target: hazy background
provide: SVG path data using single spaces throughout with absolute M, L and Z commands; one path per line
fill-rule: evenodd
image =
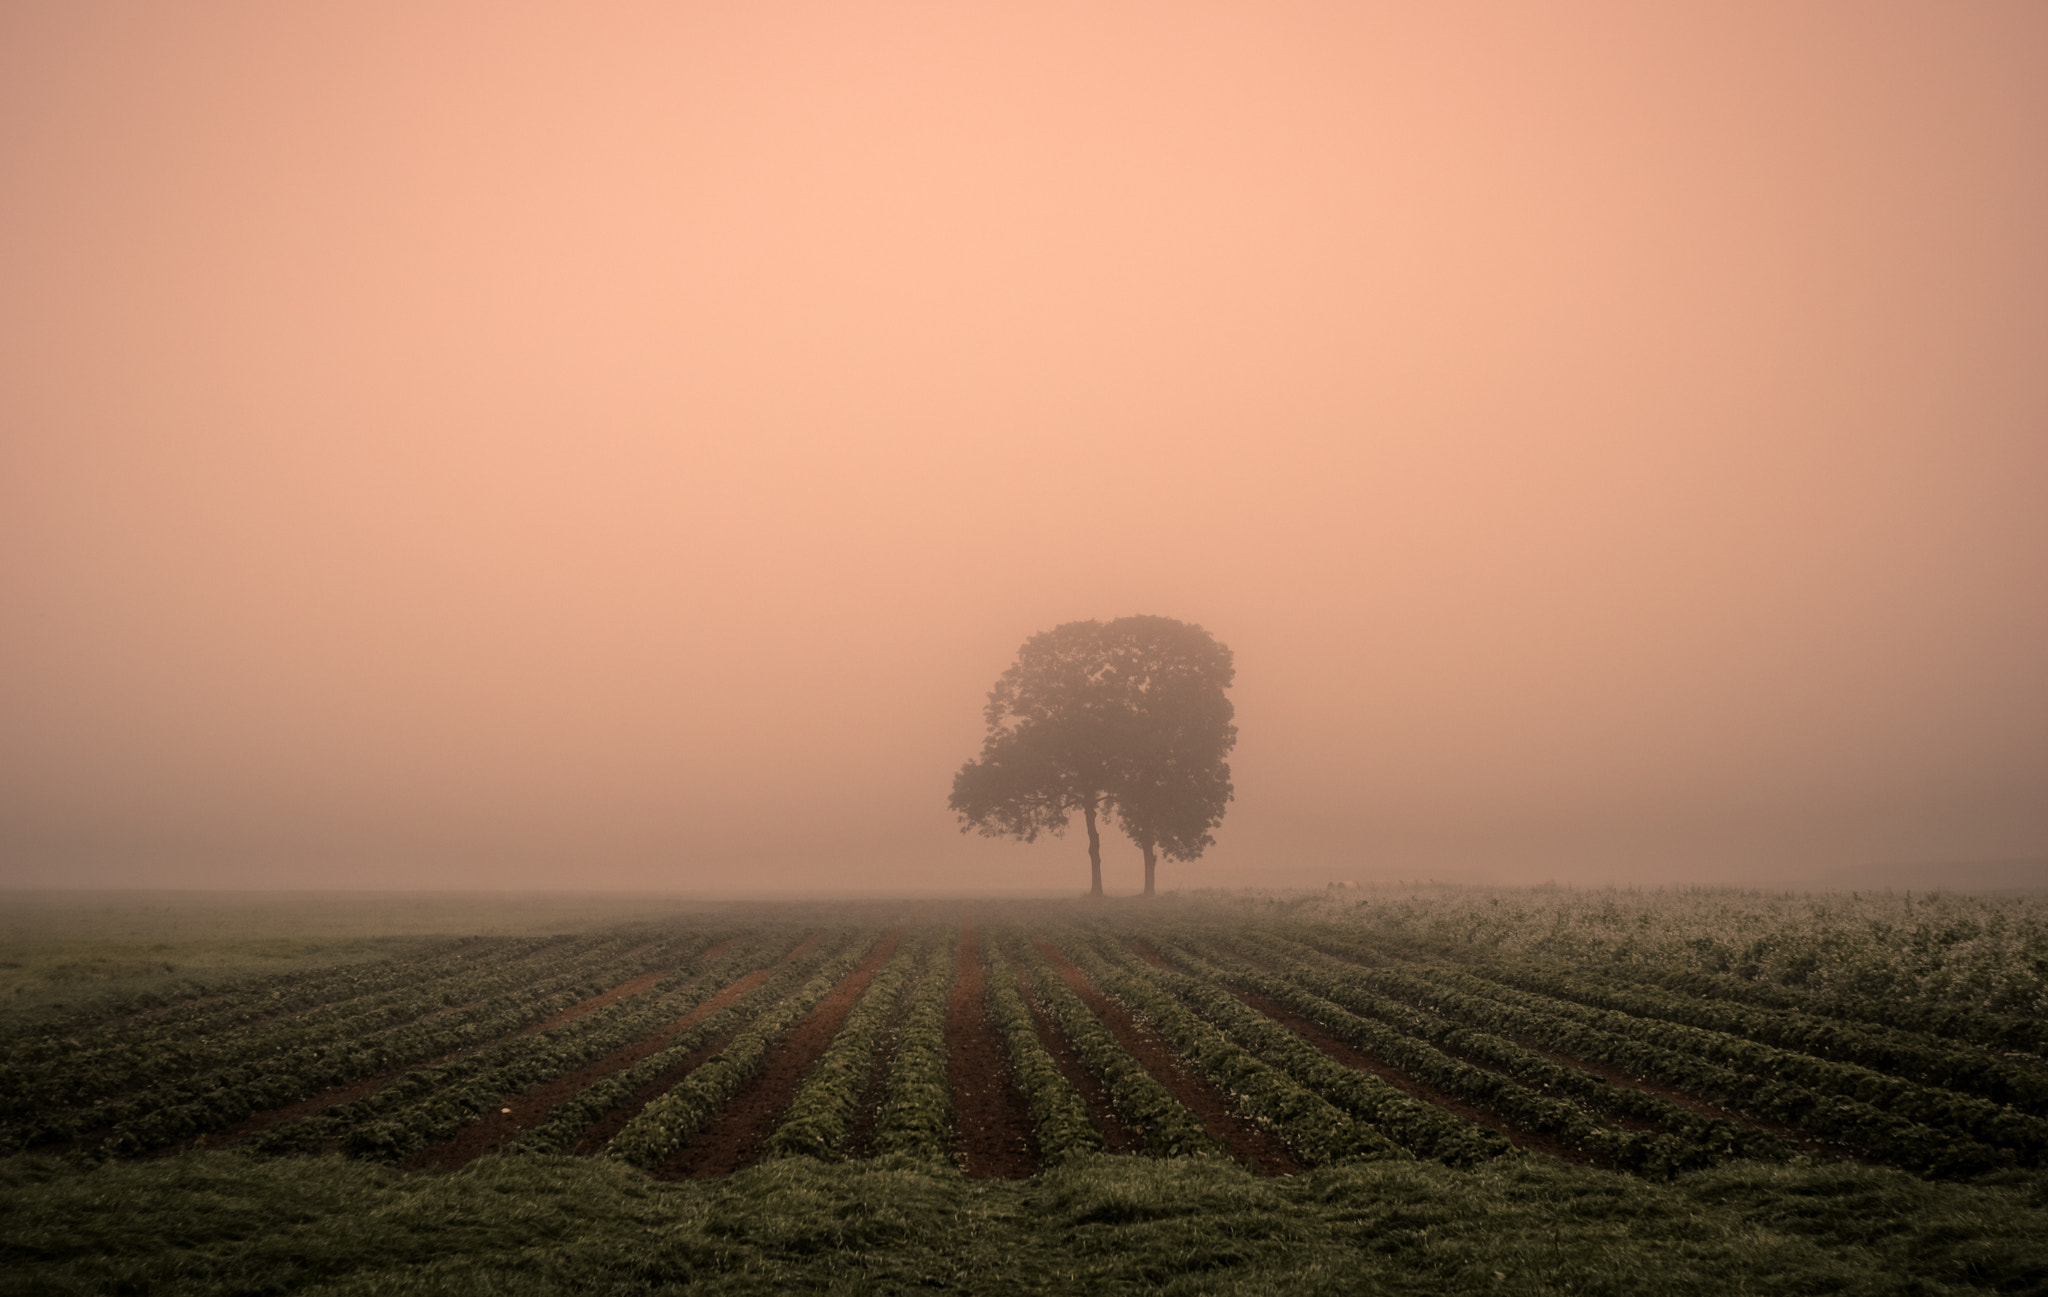
M 0 5 L 0 883 L 18 887 L 1083 888 L 1079 837 L 1027 847 L 960 837 L 943 804 L 952 772 L 978 748 L 982 696 L 1028 635 L 1067 620 L 1151 612 L 1202 623 L 1238 654 L 1238 800 L 1202 863 L 1162 866 L 1162 886 L 1357 877 L 1638 880 L 1810 877 L 1857 864 L 2048 858 L 2048 5 L 2015 3 L 1388 4 L 99 4 Z M 1136 890 L 1138 853 L 1119 837 L 1107 849 L 1110 890 Z

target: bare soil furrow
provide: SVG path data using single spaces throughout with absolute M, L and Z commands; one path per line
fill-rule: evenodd
M 1016 1084 L 1008 1054 L 998 1033 L 986 1017 L 986 974 L 980 956 L 978 938 L 971 915 L 963 918 L 954 985 L 949 996 L 947 1021 L 948 1069 L 956 1122 L 956 1153 L 967 1176 L 982 1178 L 1027 1178 L 1037 1170 L 1038 1154 L 1026 1103 Z

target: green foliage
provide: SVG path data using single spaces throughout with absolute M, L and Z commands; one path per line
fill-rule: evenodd
M 272 1127 L 248 1141 L 250 1150 L 276 1154 L 313 1151 L 332 1145 L 355 1157 L 398 1160 L 455 1134 L 461 1127 L 496 1108 L 503 1100 L 554 1077 L 586 1065 L 667 1024 L 717 990 L 729 974 L 727 960 L 708 966 L 686 964 L 644 996 L 616 1002 L 548 1031 L 497 1040 L 454 1059 L 412 1071 L 358 1099 L 299 1120 Z M 758 956 L 736 952 L 747 961 Z
M 1799 1126 L 1817 1136 L 1850 1145 L 1875 1158 L 1910 1169 L 1953 1174 L 1972 1174 L 2014 1163 L 2013 1150 L 1978 1142 L 1949 1125 L 1930 1126 L 1902 1117 L 1849 1094 L 1819 1092 L 1796 1082 L 1774 1079 L 1772 1062 L 1805 1068 L 1798 1059 L 1758 1046 L 1742 1058 L 1742 1042 L 1664 1023 L 1595 1010 L 1502 987 L 1454 969 L 1434 968 L 1421 972 L 1376 968 L 1356 970 L 1356 977 L 1375 990 L 1489 1030 L 1539 1039 L 1585 1058 L 1611 1063 L 1733 1108 Z M 1976 1111 L 1967 1097 L 1933 1095 L 1927 1104 L 1948 1103 L 1947 1115 L 1968 1116 Z M 1735 1067 L 1674 1046 L 1694 1046 L 1724 1057 L 1736 1052 Z M 1995 1114 L 2025 1133 L 2021 1114 Z M 1859 1078 L 1837 1075 L 1836 1080 L 1848 1088 Z
M 1256 946 L 1262 956 L 1282 965 L 1285 976 L 1267 976 L 1238 966 L 1217 970 L 1220 977 L 1255 990 L 1308 1017 L 1351 1044 L 1448 1093 L 1481 1103 L 1496 1113 L 1531 1128 L 1563 1134 L 1591 1154 L 1627 1169 L 1662 1173 L 1705 1166 L 1740 1157 L 1783 1160 L 1792 1151 L 1770 1134 L 1700 1114 L 1646 1091 L 1612 1085 L 1590 1073 L 1552 1061 L 1500 1037 L 1371 993 L 1327 958 L 1306 947 L 1271 937 Z M 1647 1137 L 1600 1124 L 1552 1096 L 1566 1097 L 1592 1110 L 1656 1122 L 1671 1133 Z M 1420 1105 L 1441 1120 L 1440 1110 Z M 1427 1146 L 1403 1139 L 1421 1152 Z
M 128 1104 L 101 1104 L 85 1119 L 97 1127 L 132 1125 L 138 1112 L 156 1117 L 155 1125 L 183 1137 L 210 1129 L 205 1112 L 244 1115 L 399 1065 L 414 1062 L 527 1025 L 708 943 L 708 938 L 650 943 L 644 935 L 591 939 L 551 951 L 530 949 L 516 960 L 444 961 L 441 969 L 415 967 L 391 989 L 367 994 L 360 981 L 346 985 L 341 1002 L 317 1004 L 300 1013 L 275 1012 L 284 996 L 238 997 L 240 1024 L 206 1020 L 96 1033 L 91 1047 L 74 1040 L 16 1052 L 0 1068 L 0 1118 L 17 1123 L 33 1114 L 90 1103 L 148 1086 L 153 1093 Z M 75 1133 L 60 1124 L 27 1127 L 24 1139 Z M 199 1110 L 181 1124 L 162 1119 L 166 1108 L 197 1105 Z M 258 1076 L 244 1066 L 249 1059 L 264 1060 Z
M 331 1024 L 301 1029 L 291 1022 L 236 1043 L 214 1060 L 223 1065 L 187 1078 L 149 1086 L 117 1099 L 71 1110 L 32 1110 L 5 1132 L 15 1148 L 45 1140 L 89 1136 L 101 1155 L 134 1155 L 190 1141 L 263 1110 L 282 1106 L 351 1080 L 440 1057 L 532 1026 L 645 969 L 643 959 L 619 963 L 621 950 L 610 944 L 576 952 L 558 968 L 530 968 L 506 982 L 501 994 L 356 1039 L 338 1034 Z M 179 1053 L 167 1051 L 166 1075 L 177 1077 Z M 88 1072 L 92 1063 L 81 1060 L 76 1067 Z
M 1032 973 L 1034 996 L 1054 1018 L 1076 1054 L 1104 1087 L 1119 1118 L 1142 1140 L 1145 1149 L 1150 1155 L 1166 1157 L 1213 1155 L 1221 1151 L 1196 1119 L 1114 1039 L 1104 1025 L 1069 987 L 1026 937 L 1018 934 L 1006 943 L 1006 948 L 1021 958 Z
M 684 993 L 658 1007 L 665 1017 L 650 1016 L 654 1022 L 674 1021 L 694 1011 L 750 971 L 781 963 L 766 981 L 719 1010 L 669 1037 L 662 1049 L 599 1080 L 554 1106 L 542 1123 L 511 1140 L 503 1151 L 515 1153 L 558 1153 L 568 1150 L 586 1129 L 638 1093 L 653 1080 L 750 1019 L 761 1004 L 773 1002 L 814 970 L 821 957 L 795 958 L 791 951 L 799 942 L 795 935 L 785 934 L 779 939 L 737 941 L 729 950 L 697 972 Z M 346 1114 L 335 1114 L 337 1122 L 350 1120 Z
M 1584 1005 L 1681 1024 L 1707 1031 L 1893 1073 L 1913 1081 L 1958 1090 L 2035 1115 L 2048 1115 L 2048 1073 L 1922 1033 L 1874 1024 L 1849 1023 L 1794 1010 L 1734 1004 L 1625 981 L 1611 974 L 1587 973 L 1529 961 L 1503 961 L 1482 966 L 1488 979 Z
M 1061 946 L 1095 983 L 1145 1021 L 1226 1094 L 1240 1113 L 1271 1128 L 1301 1159 L 1313 1166 L 1354 1159 L 1410 1156 L 1406 1150 L 1235 1043 L 1159 989 L 1144 975 L 1142 963 L 1106 944 L 1074 940 Z
M 938 933 L 929 928 L 912 940 L 902 940 L 884 968 L 875 976 L 813 1072 L 805 1080 L 768 1143 L 767 1156 L 806 1156 L 823 1159 L 839 1155 L 856 1119 L 883 1030 L 912 980 L 922 955 L 930 950 Z
M 1015 973 L 995 941 L 983 944 L 983 958 L 987 969 L 986 994 L 989 1019 L 1004 1041 L 1018 1086 L 1024 1097 L 1044 1165 L 1057 1165 L 1079 1155 L 1101 1152 L 1105 1146 L 1100 1132 L 1094 1127 L 1083 1099 L 1061 1072 L 1037 1034 L 1036 1027 L 1018 989 Z
M 951 940 L 933 940 L 925 956 L 924 968 L 898 1032 L 887 1080 L 887 1090 L 870 1149 L 875 1154 L 950 1166 L 952 1110 L 945 1038 L 947 1008 L 957 969 Z
M 727 1099 L 758 1071 L 774 1041 L 819 1003 L 872 949 L 882 934 L 872 930 L 846 945 L 794 994 L 762 1012 L 719 1053 L 649 1104 L 609 1142 L 605 1153 L 648 1169 L 656 1168 L 682 1149 L 701 1131 Z
M 1461 1166 L 1514 1152 L 1507 1140 L 1430 1104 L 1408 1097 L 1381 1079 L 1341 1066 L 1263 1014 L 1249 1008 L 1212 981 L 1132 964 L 1128 966 L 1154 980 L 1238 1043 L 1309 1088 L 1374 1126 L 1382 1134 L 1415 1154 Z M 1405 1072 L 1436 1083 L 1442 1071 L 1461 1066 L 1430 1051 L 1434 1058 L 1382 1059 L 1403 1064 Z M 1219 971 L 1181 944 L 1162 938 L 1166 949 L 1199 973 L 1213 978 Z M 1285 984 L 1278 979 L 1262 979 L 1272 990 L 1285 994 Z

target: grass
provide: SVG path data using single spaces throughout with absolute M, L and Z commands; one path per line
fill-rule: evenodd
M 262 1160 L 217 1151 L 85 1169 L 33 1158 L 0 1162 L 0 1293 L 306 1294 L 652 1292 L 683 1287 L 702 1293 L 1520 1293 L 1913 1293 L 2048 1291 L 2048 1201 L 2038 1177 L 1993 1184 L 1930 1184 L 1893 1171 L 1840 1165 L 1732 1166 L 1659 1184 L 1529 1158 L 1464 1172 L 1426 1163 L 1367 1163 L 1278 1180 L 1257 1178 L 1223 1159 L 1084 1158 L 1027 1182 L 979 1182 L 901 1159 L 838 1165 L 786 1158 L 718 1181 L 662 1183 L 608 1159 L 486 1158 L 453 1175 L 408 1175 L 336 1158 Z

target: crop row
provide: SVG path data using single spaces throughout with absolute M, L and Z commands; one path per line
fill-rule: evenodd
M 647 1169 L 655 1169 L 687 1145 L 739 1088 L 756 1074 L 773 1042 L 818 1004 L 865 957 L 882 935 L 874 930 L 847 944 L 794 994 L 767 1008 L 716 1055 L 648 1105 L 607 1144 L 606 1153 Z
M 1244 1004 L 1218 984 L 1213 968 L 1182 947 L 1175 952 L 1203 976 L 1154 968 L 1119 951 L 1129 969 L 1151 979 L 1235 1041 L 1311 1090 L 1335 1103 L 1408 1152 L 1455 1165 L 1465 1165 L 1512 1152 L 1506 1139 L 1429 1103 L 1411 1097 L 1380 1078 L 1351 1069 L 1334 1060 L 1267 1015 Z
M 1573 966 L 1578 969 L 1599 968 L 1606 980 L 1662 989 L 1701 1001 L 1719 1000 L 1917 1035 L 1950 1047 L 1957 1044 L 2023 1053 L 2036 1062 L 2048 1054 L 2048 1020 L 1965 1005 L 1933 994 L 1880 996 L 1840 989 L 1820 989 L 1790 985 L 1760 977 L 1685 967 L 1680 963 L 1613 962 L 1587 960 Z M 1489 967 L 1514 966 L 1519 962 L 1495 949 L 1399 931 L 1376 931 L 1367 943 L 1354 928 L 1309 928 L 1298 931 L 1299 939 L 1368 964 L 1451 962 Z
M 492 1111 L 502 1100 L 599 1061 L 662 1031 L 726 986 L 741 968 L 760 963 L 760 951 L 748 951 L 693 980 L 687 988 L 659 998 L 628 1014 L 617 1005 L 603 1014 L 540 1035 L 529 1048 L 505 1048 L 448 1069 L 447 1075 L 432 1078 L 434 1088 L 383 1119 L 367 1123 L 344 1116 L 341 1123 L 347 1130 L 341 1148 L 352 1156 L 396 1160 L 451 1137 L 471 1121 Z M 815 968 L 822 957 L 792 960 L 788 981 Z M 753 997 L 741 1015 L 764 1003 L 766 997 Z
M 1592 1007 L 1667 1021 L 1880 1071 L 1925 1084 L 1969 1093 L 2037 1115 L 2048 1113 L 2048 1072 L 2015 1064 L 1975 1048 L 1949 1043 L 1922 1033 L 1820 1017 L 1790 1009 L 1768 1008 L 1708 999 L 1613 978 L 1527 962 L 1478 964 L 1475 970 L 1492 981 Z
M 1148 921 L 1131 930 L 1100 923 L 1032 930 L 993 924 L 980 943 L 987 1021 L 1003 1042 L 1045 1166 L 1101 1151 L 1106 1141 L 1053 1049 L 1064 1049 L 1101 1087 L 1100 1096 L 1152 1157 L 1214 1154 L 1219 1146 L 1188 1107 L 1120 1039 L 1122 1013 L 1096 1016 L 1099 990 L 1307 1165 L 1412 1155 L 1464 1166 L 1515 1153 L 1509 1140 L 1458 1113 L 1564 1143 L 1605 1164 L 1651 1174 L 1793 1153 L 1784 1139 L 1706 1110 L 1704 1100 L 1918 1172 L 1959 1173 L 2048 1164 L 2048 1070 L 1912 1028 L 1821 1012 L 1815 994 L 1647 969 L 1576 969 L 1534 958 L 1444 953 L 1412 939 L 1365 946 L 1351 933 L 1302 925 Z M 954 1138 L 946 1031 L 957 928 L 917 928 L 882 962 L 874 933 L 845 929 L 799 948 L 797 929 L 687 927 L 572 939 L 453 943 L 423 958 L 247 983 L 217 1002 L 176 1005 L 140 1020 L 103 1020 L 68 1036 L 17 1032 L 0 1058 L 0 1151 L 68 1142 L 86 1156 L 133 1156 L 255 1126 L 242 1146 L 266 1154 L 340 1149 L 357 1157 L 396 1161 L 429 1149 L 520 1094 L 594 1077 L 505 1150 L 556 1153 L 603 1142 L 606 1154 L 653 1170 L 672 1160 L 758 1075 L 771 1050 L 871 955 L 880 966 L 789 1103 L 765 1148 L 767 1156 L 844 1157 L 865 1105 L 874 1125 L 865 1152 L 948 1161 Z M 287 1122 L 279 1110 L 330 1093 L 347 1101 Z M 585 1002 L 639 976 L 652 985 L 631 997 Z M 1613 1083 L 1573 1061 L 1614 1067 L 1647 1084 Z M 1127 937 L 1136 933 L 1163 956 L 1140 959 Z
M 5 1053 L 18 1062 L 33 1062 L 72 1051 L 87 1037 L 101 1041 L 156 1039 L 210 1031 L 264 1018 L 301 1012 L 403 986 L 445 968 L 477 967 L 489 962 L 516 960 L 564 942 L 562 937 L 466 938 L 455 939 L 429 951 L 317 970 L 223 977 L 216 981 L 196 978 L 174 992 L 148 991 L 93 1003 L 9 1031 L 4 1038 Z M 585 938 L 586 945 L 607 938 Z
M 8 1065 L 18 1074 L 51 1060 L 74 1058 L 83 1050 L 136 1046 L 233 1030 L 261 1020 L 319 1011 L 441 976 L 451 969 L 478 969 L 490 962 L 523 959 L 546 944 L 536 939 L 503 944 L 478 940 L 458 949 L 415 960 L 388 960 L 312 972 L 286 973 L 236 980 L 207 988 L 208 994 L 170 1000 L 161 1008 L 136 1006 L 165 997 L 144 994 L 134 1004 L 98 1005 L 66 1015 L 58 1021 L 35 1023 L 8 1034 L 3 1048 Z
M 1197 1119 L 1124 1048 L 1029 940 L 1019 935 L 1004 943 L 1030 973 L 1037 1002 L 1046 1010 L 1080 1060 L 1103 1087 L 1119 1119 L 1141 1140 L 1145 1151 L 1153 1156 L 1172 1157 L 1212 1153 L 1219 1150 Z
M 1310 1165 L 1409 1156 L 1398 1144 L 1226 1036 L 1152 981 L 1141 963 L 1111 944 L 1069 938 L 1060 948 L 1103 990 L 1148 1024 L 1229 1097 L 1240 1113 L 1272 1130 L 1298 1156 Z M 1385 1085 L 1374 1078 L 1365 1078 L 1371 1085 Z
M 953 1110 L 947 1069 L 946 1014 L 957 966 L 942 935 L 950 929 L 941 929 L 931 937 L 922 971 L 895 1037 L 885 1094 L 870 1145 L 871 1154 L 898 1154 L 931 1163 L 943 1163 L 949 1155 Z
M 366 1077 L 445 1055 L 527 1028 L 604 990 L 591 979 L 591 963 L 604 964 L 604 952 L 594 952 L 549 978 L 499 987 L 501 995 L 354 1039 L 331 1032 L 273 1032 L 260 1045 L 223 1053 L 234 1061 L 195 1075 L 166 1066 L 168 1082 L 71 1112 L 42 1108 L 6 1132 L 15 1147 L 79 1138 L 91 1132 L 122 1132 L 152 1149 Z M 115 1146 L 127 1148 L 132 1139 L 123 1137 Z
M 678 950 L 668 943 L 622 958 L 648 942 L 617 940 L 559 952 L 540 969 L 532 959 L 483 968 L 378 994 L 325 1013 L 264 1020 L 202 1037 L 80 1046 L 70 1056 L 30 1066 L 0 1069 L 0 1120 L 77 1105 L 263 1060 L 274 1070 L 289 1069 L 322 1076 L 312 1059 L 340 1052 L 374 1061 L 389 1056 L 393 1034 L 445 1010 L 455 1011 L 447 1023 L 491 1017 L 514 1005 L 544 1003 L 565 992 L 599 993 L 604 982 L 615 984 L 661 964 L 701 951 L 704 942 Z M 327 1070 L 323 1085 L 354 1078 Z
M 2048 1121 L 1984 1099 L 1887 1075 L 1860 1066 L 1830 1061 L 1717 1032 L 1575 1004 L 1506 987 L 1460 970 L 1432 970 L 1429 976 L 1439 984 L 1509 1004 L 1535 1008 L 1564 1019 L 1685 1054 L 1756 1079 L 1867 1108 L 1894 1122 L 1900 1119 L 2011 1151 L 2025 1164 L 2037 1166 L 2048 1149 Z
M 995 941 L 982 944 L 982 957 L 987 970 L 986 1004 L 989 1020 L 1005 1043 L 1017 1085 L 1029 1111 L 1042 1162 L 1053 1166 L 1074 1157 L 1103 1151 L 1104 1141 L 1088 1113 L 1086 1102 L 1061 1070 L 1044 1045 L 1018 987 L 1014 970 Z
M 1850 1096 L 1823 1093 L 1760 1069 L 1729 1066 L 1664 1043 L 1681 1032 L 1683 1043 L 1735 1048 L 1746 1044 L 1723 1037 L 1707 1042 L 1697 1030 L 1576 1005 L 1502 987 L 1454 969 L 1432 968 L 1425 972 L 1389 969 L 1347 970 L 1381 993 L 1436 1011 L 1455 1021 L 1542 1042 L 1546 1047 L 1619 1066 L 1635 1075 L 1671 1085 L 1736 1110 L 1797 1126 L 1810 1134 L 1857 1148 L 1875 1158 L 1915 1170 L 1966 1173 L 2013 1163 L 2014 1153 L 1958 1133 L 1950 1124 L 1930 1125 Z M 1983 1102 L 1948 1096 L 1956 1104 Z
M 935 933 L 928 929 L 916 941 L 904 940 L 849 1013 L 846 1022 L 799 1090 L 769 1141 L 768 1156 L 808 1156 L 822 1160 L 839 1156 L 854 1126 L 885 1029 L 929 953 Z
M 811 976 L 831 952 L 823 944 L 806 957 L 794 954 L 794 936 L 767 945 L 735 948 L 722 955 L 709 970 L 701 986 L 712 993 L 692 1011 L 705 1015 L 686 1027 L 676 1026 L 691 1014 L 670 1021 L 671 1031 L 658 1051 L 614 1071 L 553 1107 L 541 1125 L 523 1133 L 507 1146 L 507 1151 L 522 1153 L 559 1153 L 571 1148 L 585 1131 L 608 1115 L 632 1103 L 635 1097 L 696 1055 L 710 1049 L 751 1021 L 766 1006 L 776 1003 Z M 712 1013 L 704 1010 L 720 989 L 730 989 L 746 971 L 780 961 L 760 984 L 738 995 Z
M 1968 1139 L 2010 1150 L 2030 1166 L 2048 1153 L 2048 1121 L 1984 1098 L 1881 1073 L 1861 1065 L 1830 1060 L 1744 1038 L 1738 1035 L 1589 1005 L 1515 987 L 1463 967 L 1425 966 L 1411 969 L 1351 968 L 1366 981 L 1409 978 L 1407 999 L 1441 993 L 1428 987 L 1455 989 L 1651 1045 L 1828 1100 L 1842 1100 L 1882 1110 L 1891 1117 L 1959 1133 Z M 1315 946 L 1342 956 L 1362 953 L 1343 942 L 1315 936 Z
M 739 970 L 759 963 L 764 953 L 757 948 L 735 951 L 705 967 L 680 971 L 646 994 L 613 1004 L 546 1031 L 515 1037 L 431 1066 L 410 1071 L 362 1097 L 302 1119 L 265 1130 L 248 1141 L 252 1151 L 267 1153 L 310 1152 L 334 1146 L 359 1159 L 398 1160 L 451 1137 L 466 1125 L 527 1089 L 597 1061 L 659 1031 L 720 990 Z
M 1213 943 L 1184 944 L 1158 937 L 1179 959 L 1222 981 L 1244 987 L 1309 1018 L 1339 1038 L 1441 1092 L 1479 1105 L 1519 1127 L 1560 1137 L 1586 1153 L 1626 1169 L 1660 1174 L 1715 1164 L 1736 1157 L 1786 1158 L 1792 1151 L 1770 1135 L 1702 1115 L 1642 1090 L 1613 1086 L 1591 1073 L 1562 1065 L 1497 1036 L 1458 1025 L 1359 989 L 1356 982 L 1317 967 L 1307 949 L 1271 942 L 1256 949 L 1259 959 L 1279 968 L 1278 976 L 1240 965 L 1218 966 L 1201 961 L 1201 955 L 1219 953 Z M 1597 1119 L 1599 1112 L 1653 1122 L 1665 1129 L 1659 1135 L 1630 1131 Z
M 1703 1000 L 1722 1000 L 1796 1012 L 1807 1016 L 1861 1023 L 1989 1048 L 2016 1051 L 2040 1057 L 2048 1054 L 2048 1020 L 2018 1016 L 1927 998 L 1881 997 L 1799 989 L 1728 974 L 1697 970 L 1634 967 L 1629 971 L 1634 980 Z
M 256 1145 L 267 1151 L 311 1151 L 324 1139 L 361 1136 L 371 1118 L 403 1104 L 429 1102 L 473 1079 L 554 1055 L 628 1015 L 658 1012 L 661 999 L 694 993 L 696 970 L 680 969 L 646 995 L 618 1003 L 549 1031 L 523 1036 L 520 1031 L 587 998 L 590 986 L 568 988 L 542 1001 L 488 1014 L 387 1033 L 379 1047 L 347 1051 L 337 1048 L 255 1061 L 188 1083 L 150 1091 L 96 1111 L 111 1117 L 98 1141 L 101 1154 L 128 1155 L 174 1146 L 343 1084 L 431 1059 L 445 1060 L 402 1073 L 359 1100 L 263 1132 Z

